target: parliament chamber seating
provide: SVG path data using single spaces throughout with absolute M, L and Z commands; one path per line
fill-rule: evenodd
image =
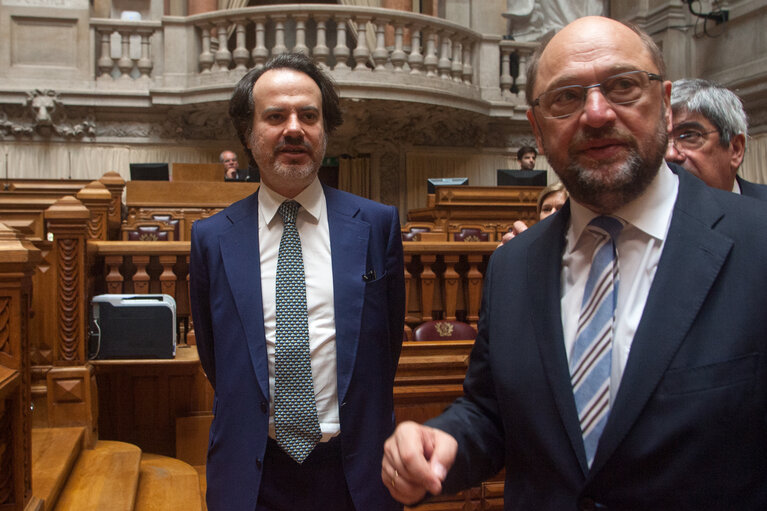
M 174 227 L 164 222 L 158 221 L 137 221 L 132 225 L 123 224 L 121 227 L 121 237 L 123 241 L 175 241 Z
M 450 241 L 462 242 L 475 241 L 481 241 L 485 242 L 492 241 L 496 241 L 496 233 L 495 226 L 491 225 L 473 224 L 451 224 L 448 231 Z
M 418 342 L 433 341 L 460 340 L 471 340 L 475 339 L 477 332 L 472 326 L 464 322 L 453 320 L 432 320 L 420 324 L 413 329 L 413 340 Z

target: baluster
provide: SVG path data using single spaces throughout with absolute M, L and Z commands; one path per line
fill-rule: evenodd
M 413 258 L 411 254 L 404 254 L 404 267 L 405 275 L 404 279 L 405 285 L 405 315 L 407 319 L 409 311 L 410 295 L 412 291 L 413 283 L 413 277 L 408 269 L 412 263 Z
M 275 15 L 271 18 L 275 21 L 275 44 L 271 52 L 272 56 L 288 53 L 288 49 L 285 44 L 285 37 L 284 24 L 287 17 L 286 15 Z
M 111 29 L 99 29 L 98 32 L 101 38 L 101 55 L 97 63 L 100 74 L 99 78 L 111 77 L 111 72 L 114 66 L 114 62 L 111 56 L 111 48 L 110 39 L 112 31 Z
M 159 278 L 161 286 L 161 293 L 167 294 L 176 299 L 176 276 L 173 270 L 176 260 L 176 255 L 161 255 L 158 257 L 159 262 L 162 267 L 162 272 Z
M 347 45 L 346 38 L 346 19 L 340 15 L 334 17 L 337 29 L 337 43 L 333 50 L 333 54 L 335 58 L 336 63 L 333 69 L 336 70 L 345 70 L 349 68 L 347 62 L 350 55 L 350 50 Z
M 388 23 L 388 20 L 380 18 L 375 20 L 376 30 L 376 47 L 372 53 L 372 57 L 375 63 L 375 70 L 380 71 L 385 70 L 385 65 L 388 59 L 388 52 L 385 46 L 385 28 Z
M 528 61 L 532 52 L 532 48 L 518 48 L 517 51 L 519 63 L 518 66 L 518 74 L 515 81 L 517 86 L 519 100 L 526 100 L 525 94 L 527 74 L 527 67 Z
M 366 37 L 367 23 L 371 18 L 364 16 L 358 16 L 355 20 L 357 24 L 357 45 L 353 52 L 353 56 L 356 62 L 354 69 L 354 71 L 370 71 L 366 64 L 370 56 L 370 51 L 367 45 L 367 39 Z
M 403 49 L 403 36 L 404 28 L 402 22 L 397 22 L 394 29 L 395 37 L 395 46 L 390 58 L 395 72 L 403 72 L 403 67 L 407 57 Z
M 133 276 L 132 280 L 133 280 L 134 293 L 139 294 L 148 294 L 150 277 L 146 269 L 151 257 L 147 255 L 133 255 L 132 258 L 133 263 L 136 267 L 136 272 Z
M 437 64 L 438 60 L 436 54 L 436 39 L 437 35 L 435 31 L 428 29 L 426 36 L 426 54 L 424 58 L 424 66 L 426 69 L 426 77 L 432 77 L 436 76 Z
M 153 62 L 150 56 L 150 37 L 152 34 L 152 29 L 140 29 L 139 32 L 141 39 L 141 57 L 138 61 L 137 66 L 142 76 L 148 79 L 153 67 Z
M 305 42 L 306 40 L 306 21 L 308 18 L 308 14 L 302 14 L 296 13 L 291 16 L 296 21 L 295 35 L 296 33 L 296 43 L 292 52 L 301 53 L 310 57 L 309 49 Z
M 462 82 L 462 73 L 463 67 L 461 59 L 462 55 L 462 45 L 461 41 L 456 38 L 452 43 L 452 59 L 451 74 L 454 81 L 458 82 Z
M 323 15 L 315 16 L 317 36 L 316 44 L 313 50 L 313 56 L 319 67 L 326 69 L 328 68 L 327 63 L 327 59 L 330 53 L 330 50 L 326 44 L 326 22 L 329 16 Z
M 513 81 L 510 72 L 510 49 L 506 48 L 501 48 L 501 72 L 500 83 L 502 95 L 506 96 L 510 94 L 511 85 Z
M 411 74 L 420 74 L 423 67 L 423 56 L 421 53 L 421 40 L 422 32 L 420 26 L 414 24 L 410 26 L 411 32 L 411 51 L 408 57 L 408 62 Z
M 450 33 L 443 33 L 441 41 L 441 46 L 440 57 L 438 63 L 439 74 L 441 79 L 451 79 L 450 73 L 451 69 L 450 51 L 451 49 Z
M 467 274 L 468 288 L 467 321 L 469 323 L 476 328 L 479 316 L 483 277 L 479 269 L 480 264 L 482 263 L 483 257 L 481 254 L 469 254 L 468 257 L 469 270 Z
M 105 277 L 106 283 L 107 293 L 112 294 L 119 294 L 123 293 L 123 285 L 124 279 L 119 270 L 124 258 L 120 255 L 110 255 L 104 257 L 107 273 Z
M 424 268 L 421 275 L 421 292 L 422 314 L 422 321 L 429 321 L 433 319 L 433 308 L 434 292 L 436 279 L 436 275 L 433 270 L 433 266 L 436 262 L 437 256 L 434 254 L 424 255 L 420 256 Z
M 467 38 L 464 42 L 462 46 L 463 52 L 463 69 L 462 71 L 463 81 L 468 84 L 473 83 L 473 69 L 471 61 L 472 57 L 472 50 L 473 44 L 470 39 Z
M 112 198 L 111 194 L 104 184 L 99 181 L 92 181 L 77 192 L 76 196 L 90 212 L 91 217 L 88 223 L 88 231 L 87 235 L 88 239 L 99 240 L 107 240 L 107 222 L 109 205 Z
M 265 18 L 259 17 L 254 20 L 255 26 L 255 46 L 252 51 L 251 54 L 254 66 L 257 69 L 262 68 L 269 56 L 269 52 L 265 45 Z
M 207 24 L 200 27 L 202 42 L 202 51 L 199 56 L 199 63 L 201 70 L 200 72 L 204 74 L 211 72 L 211 68 L 214 62 L 214 57 L 211 51 L 210 38 L 210 34 L 212 26 Z
M 119 31 L 121 39 L 121 56 L 117 64 L 121 72 L 121 79 L 130 79 L 130 74 L 133 68 L 133 60 L 129 57 L 130 47 L 130 33 L 129 28 Z
M 228 71 L 232 58 L 231 52 L 228 50 L 227 33 L 228 26 L 229 24 L 227 20 L 216 22 L 219 47 L 215 54 L 215 61 L 217 65 L 217 71 L 222 72 Z
M 245 20 L 238 19 L 240 20 L 235 20 L 236 42 L 236 46 L 232 54 L 233 59 L 236 65 L 235 70 L 246 71 L 247 69 L 247 65 L 250 54 L 246 47 Z
M 449 320 L 456 320 L 456 313 L 458 292 L 459 276 L 455 268 L 459 260 L 459 255 L 451 254 L 444 255 L 445 268 L 444 278 L 445 288 L 444 319 Z

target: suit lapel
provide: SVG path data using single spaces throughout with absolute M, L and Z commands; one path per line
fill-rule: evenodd
M 365 294 L 365 284 L 362 278 L 367 269 L 366 264 L 370 231 L 370 224 L 355 218 L 359 208 L 345 199 L 343 195 L 332 189 L 324 187 L 327 205 L 333 275 L 337 363 L 337 380 L 339 405 L 343 401 L 353 373 L 360 333 Z
M 543 365 L 552 390 L 562 423 L 573 449 L 585 476 L 588 470 L 578 415 L 574 400 L 562 329 L 560 295 L 561 291 L 561 263 L 565 245 L 565 236 L 570 216 L 569 203 L 553 218 L 551 224 L 530 246 L 527 268 L 527 287 L 530 297 L 533 324 Z
M 606 462 L 629 431 L 662 378 L 675 354 L 698 314 L 732 247 L 732 240 L 713 229 L 723 215 L 709 189 L 689 176 L 685 171 L 679 171 L 679 191 L 665 245 L 631 349 L 618 392 L 598 448 L 592 469 L 592 475 Z
M 224 268 L 242 326 L 246 336 L 247 345 L 253 368 L 264 396 L 269 396 L 268 368 L 264 327 L 259 255 L 258 220 L 258 194 L 254 193 L 248 200 L 244 207 L 230 213 L 231 227 L 220 235 L 219 241 Z

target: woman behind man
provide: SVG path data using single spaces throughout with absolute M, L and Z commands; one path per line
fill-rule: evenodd
M 569 196 L 561 181 L 545 187 L 539 195 L 537 202 L 537 215 L 539 221 L 557 212 L 564 204 Z M 529 227 L 522 221 L 518 220 L 513 223 L 511 230 L 503 235 L 501 242 L 499 246 L 510 240 Z

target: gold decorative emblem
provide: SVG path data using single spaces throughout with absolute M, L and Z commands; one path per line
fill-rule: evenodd
M 467 236 L 464 239 L 464 241 L 471 242 L 476 242 L 481 241 L 478 235 L 472 234 Z
M 152 233 L 141 233 L 139 237 L 140 242 L 141 241 L 159 241 L 159 237 L 156 233 L 150 232 Z
M 446 322 L 435 322 L 435 328 L 437 332 L 440 337 L 448 337 L 452 336 L 454 328 L 453 324 Z

